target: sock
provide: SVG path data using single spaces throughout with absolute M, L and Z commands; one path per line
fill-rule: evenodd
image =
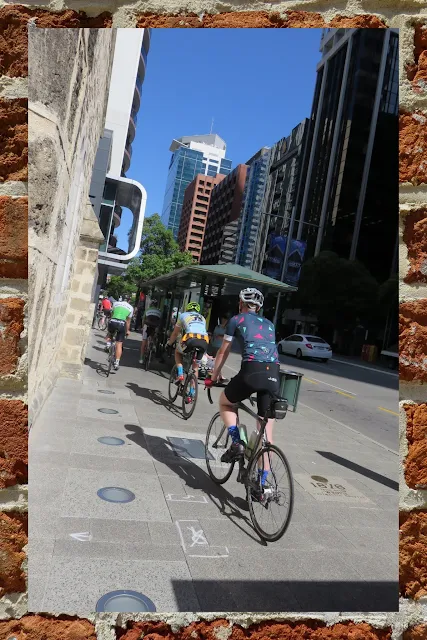
M 263 470 L 259 469 L 258 470 L 258 476 L 261 482 L 261 486 L 265 486 L 264 485 L 268 476 L 268 470 L 261 471 Z
M 237 426 L 232 426 L 228 428 L 228 431 L 232 439 L 232 443 L 235 444 L 239 444 L 240 442 L 240 435 L 239 430 Z
M 179 365 L 177 366 L 178 376 L 183 376 L 183 367 L 182 365 Z
M 116 366 L 119 366 L 119 361 L 120 363 L 119 359 L 116 359 L 115 362 Z

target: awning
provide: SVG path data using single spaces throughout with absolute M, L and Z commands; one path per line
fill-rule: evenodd
M 218 287 L 222 295 L 234 294 L 244 287 L 255 287 L 261 290 L 264 295 L 270 294 L 289 293 L 296 291 L 297 287 L 286 284 L 242 266 L 234 264 L 226 264 L 222 265 L 193 265 L 181 268 L 165 275 L 160 276 L 149 281 L 140 284 L 144 287 L 155 287 L 164 291 L 172 291 L 177 294 L 192 287 L 205 286 Z

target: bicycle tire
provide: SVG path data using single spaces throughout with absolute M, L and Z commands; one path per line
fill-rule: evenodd
M 292 474 L 290 466 L 284 453 L 275 445 L 269 444 L 258 451 L 251 460 L 248 470 L 246 483 L 247 495 L 247 500 L 251 519 L 255 530 L 262 539 L 268 542 L 274 542 L 280 539 L 286 531 L 290 523 L 292 517 L 294 501 L 294 486 Z M 260 505 L 259 501 L 254 499 L 252 492 L 251 479 L 254 473 L 258 474 L 258 459 L 269 452 L 274 453 L 281 459 L 285 468 L 289 482 L 289 505 L 286 517 L 284 521 L 279 528 L 275 532 L 269 533 L 264 530 L 260 524 L 254 511 L 254 504 Z
M 113 352 L 111 346 L 108 353 L 108 360 L 107 373 L 107 377 L 109 377 L 111 371 L 113 358 Z
M 220 414 L 218 411 L 213 417 L 210 422 L 207 430 L 205 442 L 205 458 L 208 472 L 210 477 L 215 483 L 220 485 L 226 483 L 233 472 L 235 461 L 231 462 L 224 476 L 220 477 L 215 474 L 213 466 L 208 454 L 211 453 L 209 446 L 210 437 L 212 429 L 217 419 L 220 419 Z M 226 437 L 224 447 L 221 448 L 220 455 L 227 450 L 230 437 L 224 424 L 223 429 L 218 437 L 214 442 L 217 442 L 225 433 Z M 228 463 L 221 463 L 225 465 Z
M 97 323 L 98 325 L 98 329 L 100 330 L 104 330 L 105 327 L 103 322 L 103 318 L 104 317 L 100 316 Z
M 182 397 L 182 410 L 184 419 L 187 420 L 192 416 L 195 410 L 197 402 L 198 394 L 198 380 L 194 373 L 191 373 L 187 378 L 184 385 Z M 191 387 L 192 381 L 194 384 L 194 388 L 195 392 L 192 398 L 192 402 L 187 404 L 186 399 L 188 395 L 187 391 L 188 392 Z M 189 411 L 187 412 L 188 407 Z
M 168 394 L 170 403 L 174 403 L 177 397 L 178 397 L 179 389 L 179 385 L 174 384 L 177 377 L 177 367 L 178 366 L 174 365 L 171 371 L 170 377 L 169 379 Z
M 145 371 L 148 371 L 150 366 L 152 350 L 151 349 L 151 341 L 146 350 L 144 360 L 144 367 Z

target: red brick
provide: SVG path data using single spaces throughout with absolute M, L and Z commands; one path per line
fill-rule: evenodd
M 416 22 L 414 26 L 414 62 L 406 65 L 407 78 L 411 81 L 415 92 L 420 93 L 424 92 L 427 86 L 427 31 L 426 24 L 422 22 Z
M 16 400 L 6 400 L 0 399 L 0 489 L 17 484 L 27 483 L 28 479 L 28 422 L 27 409 L 23 402 Z
M 15 372 L 20 354 L 19 349 L 19 344 L 20 336 L 24 328 L 23 315 L 24 303 L 21 299 L 13 298 L 0 299 L 0 375 L 11 374 Z
M 391 628 L 375 629 L 372 625 L 364 623 L 356 624 L 350 621 L 329 626 L 324 622 L 311 620 L 302 622 L 287 622 L 279 623 L 265 622 L 250 626 L 247 630 L 234 624 L 229 640 L 355 640 L 391 640 Z M 117 640 L 172 640 L 218 640 L 220 628 L 229 628 L 228 621 L 219 619 L 212 622 L 195 622 L 175 633 L 163 622 L 127 622 L 127 629 L 117 629 Z
M 425 126 L 427 122 L 427 117 L 423 113 L 415 112 L 414 114 L 402 113 L 399 120 L 399 178 L 400 182 L 410 182 L 415 185 L 425 183 L 427 178 L 427 127 Z
M 205 14 L 201 21 L 195 13 L 165 14 L 160 15 L 150 12 L 141 14 L 137 22 L 137 27 L 167 28 L 321 28 L 326 26 L 346 28 L 386 28 L 385 23 L 375 15 L 366 14 L 351 16 L 337 16 L 329 23 L 325 23 L 324 19 L 320 13 L 305 11 L 297 11 L 291 10 L 286 12 L 285 16 L 281 17 L 279 13 L 264 11 L 233 11 L 214 14 Z
M 405 381 L 427 381 L 427 300 L 424 299 L 400 304 L 399 324 L 400 380 Z
M 400 591 L 402 596 L 407 598 L 418 599 L 427 595 L 427 511 L 417 510 L 409 512 L 403 512 L 400 514 L 399 573 Z
M 6 640 L 15 635 L 16 640 L 96 640 L 96 635 L 94 625 L 85 619 L 69 618 L 62 620 L 50 617 L 37 615 L 28 615 L 18 620 L 0 621 L 0 638 Z
M 406 216 L 403 238 L 408 250 L 408 257 L 410 265 L 408 273 L 405 278 L 405 282 L 409 283 L 416 282 L 424 283 L 427 282 L 427 211 L 424 207 L 410 212 Z
M 402 640 L 427 640 L 427 627 L 426 623 L 421 625 L 417 625 L 405 631 L 403 634 Z
M 70 28 L 95 28 L 112 27 L 112 17 L 110 13 L 105 12 L 95 17 L 88 17 L 85 12 L 78 12 L 71 10 L 66 10 L 58 12 L 51 12 L 36 8 L 30 8 L 17 4 L 11 4 L 0 9 L 0 31 L 2 35 L 0 42 L 0 74 L 5 74 L 14 77 L 28 76 L 28 60 L 27 29 L 28 21 L 35 18 L 37 26 L 43 28 L 55 27 Z
M 25 559 L 25 554 L 23 550 L 28 541 L 27 532 L 27 516 L 14 513 L 0 513 L 0 598 L 7 593 L 24 592 L 26 588 L 24 571 L 22 569 L 22 564 Z M 2 635 L 0 622 L 0 638 L 9 637 Z
M 26 99 L 17 99 L 9 100 L 0 98 L 0 129 L 2 133 L 0 140 L 0 183 L 9 180 L 26 181 L 28 176 L 27 168 L 28 158 L 28 136 L 27 113 L 28 103 Z
M 405 409 L 407 420 L 408 454 L 405 461 L 405 479 L 408 486 L 412 488 L 419 488 L 419 486 L 427 486 L 427 404 L 419 404 L 417 405 L 405 405 Z
M 28 199 L 25 197 L 15 199 L 5 196 L 0 196 L 0 277 L 7 278 L 27 278 L 28 272 Z

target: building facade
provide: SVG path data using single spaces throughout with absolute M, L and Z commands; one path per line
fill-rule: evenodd
M 136 134 L 137 118 L 141 103 L 142 85 L 146 74 L 147 58 L 150 46 L 151 29 L 133 30 L 117 29 L 117 35 L 107 108 L 104 134 L 99 144 L 94 166 L 90 191 L 90 197 L 102 231 L 105 241 L 100 248 L 98 290 L 105 285 L 107 274 L 121 274 L 125 269 L 130 259 L 138 252 L 141 238 L 146 199 L 145 190 L 141 184 L 125 176 L 130 167 L 132 154 L 132 143 Z M 115 231 L 120 226 L 123 208 L 129 208 L 134 216 L 127 250 L 118 247 Z
M 313 126 L 310 138 L 310 153 L 299 219 L 293 235 L 307 243 L 306 257 L 316 255 L 323 250 L 330 250 L 345 258 L 360 260 L 379 282 L 386 280 L 395 272 L 397 264 L 398 166 L 398 31 L 394 29 L 374 31 L 361 29 L 327 29 L 323 31 L 321 44 L 322 58 L 319 64 L 312 113 Z
M 237 225 L 241 210 L 248 166 L 240 164 L 213 189 L 208 214 L 201 260 L 201 264 L 218 264 L 229 260 L 230 253 L 234 251 L 234 245 L 237 239 L 235 234 L 230 237 L 224 233 L 227 225 L 233 222 Z
M 237 244 L 235 253 L 233 257 L 233 262 L 252 269 L 254 265 L 256 245 L 263 208 L 263 203 L 268 176 L 268 172 L 270 164 L 271 150 L 269 147 L 263 147 L 250 159 L 245 163 L 248 167 L 244 192 L 242 209 L 237 230 Z M 228 234 L 233 232 L 233 227 L 227 229 Z
M 210 201 L 213 188 L 225 177 L 221 174 L 212 177 L 204 175 L 198 174 L 194 180 L 190 183 L 185 192 L 178 237 L 178 243 L 181 251 L 189 251 L 193 256 L 196 262 L 200 263 L 207 218 Z
M 307 144 L 309 125 L 309 121 L 305 119 L 295 127 L 288 136 L 284 137 L 273 146 L 269 155 L 265 160 L 268 164 L 263 165 L 263 174 L 267 174 L 265 179 L 266 183 L 261 185 L 260 194 L 263 190 L 264 196 L 257 215 L 259 221 L 252 268 L 259 272 L 265 272 L 269 260 L 271 240 L 275 237 L 286 237 L 289 231 L 293 210 L 298 211 L 302 196 L 302 185 L 304 181 L 307 158 Z M 279 260 L 284 258 L 283 250 Z
M 198 174 L 203 174 L 210 177 L 214 177 L 218 174 L 226 175 L 230 173 L 232 164 L 230 160 L 226 159 L 226 144 L 216 133 L 196 136 L 185 136 L 172 141 L 170 148 L 172 155 L 169 167 L 162 213 L 162 221 L 165 226 L 172 231 L 176 240 L 178 236 L 185 190 Z

